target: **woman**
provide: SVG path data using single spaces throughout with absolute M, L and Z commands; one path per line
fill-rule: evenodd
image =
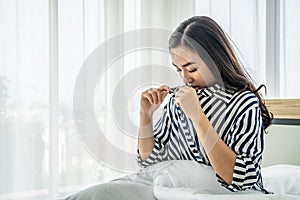
M 172 63 L 184 81 L 185 86 L 179 87 L 174 92 L 167 85 L 159 88 L 152 88 L 143 92 L 141 96 L 140 123 L 140 130 L 138 142 L 138 164 L 144 167 L 166 160 L 194 160 L 202 164 L 212 166 L 220 183 L 231 191 L 237 191 L 251 189 L 267 192 L 263 187 L 260 167 L 264 143 L 263 134 L 265 129 L 271 124 L 272 118 L 266 108 L 262 99 L 251 80 L 242 67 L 234 52 L 233 48 L 225 34 L 218 24 L 210 18 L 195 16 L 181 23 L 171 36 L 169 42 L 169 48 L 171 55 Z M 173 93 L 164 109 L 163 115 L 152 131 L 152 115 L 167 96 L 169 92 Z
M 93 186 L 69 196 L 64 200 L 109 199 L 128 199 L 132 200 L 139 199 L 185 199 L 189 197 L 196 197 L 197 193 L 227 194 L 231 191 L 237 191 L 251 189 L 268 193 L 263 187 L 260 167 L 263 148 L 263 137 L 264 129 L 270 125 L 272 119 L 253 84 L 242 69 L 226 36 L 220 27 L 211 19 L 207 17 L 192 17 L 181 24 L 170 37 L 169 46 L 173 65 L 181 76 L 186 85 L 174 89 L 164 86 L 147 90 L 142 93 L 140 104 L 140 129 L 138 143 L 138 163 L 145 168 L 135 174 L 126 176 L 106 183 Z M 164 108 L 162 116 L 153 129 L 153 114 L 167 96 L 170 97 L 167 104 Z M 190 160 L 195 162 L 180 162 L 171 160 Z M 222 187 L 215 181 L 214 171 Z M 183 188 L 192 184 L 193 190 Z M 175 178 L 177 187 L 173 187 Z M 166 189 L 170 185 L 170 190 Z

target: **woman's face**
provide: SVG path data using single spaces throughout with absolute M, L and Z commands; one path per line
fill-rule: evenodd
M 192 51 L 187 48 L 183 46 L 179 46 L 171 49 L 171 55 L 172 63 L 176 68 L 179 74 L 187 85 L 191 86 L 195 89 L 206 88 L 204 87 L 210 86 L 216 83 L 216 79 L 215 78 L 210 70 L 197 53 Z

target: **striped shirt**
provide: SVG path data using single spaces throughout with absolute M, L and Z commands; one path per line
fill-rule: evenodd
M 233 175 L 232 184 L 228 185 L 216 174 L 217 178 L 221 185 L 234 192 L 251 188 L 268 193 L 263 187 L 260 167 L 264 145 L 263 135 L 264 133 L 260 107 L 257 97 L 250 91 L 235 92 L 232 90 L 226 89 L 217 84 L 214 86 L 198 90 L 197 93 L 202 108 L 205 114 L 220 137 L 236 154 L 236 158 Z M 173 95 L 164 108 L 162 116 L 154 126 L 154 147 L 152 152 L 146 160 L 142 161 L 138 150 L 137 162 L 142 167 L 146 167 L 155 163 L 168 160 L 193 160 L 203 164 L 211 166 L 210 162 L 203 147 L 202 146 L 192 122 L 176 104 Z

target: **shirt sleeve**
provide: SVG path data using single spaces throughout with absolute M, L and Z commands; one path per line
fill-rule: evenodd
M 263 126 L 260 108 L 256 106 L 248 110 L 241 116 L 230 130 L 231 139 L 228 145 L 237 155 L 234 168 L 232 183 L 231 185 L 227 185 L 217 174 L 217 176 L 222 185 L 228 188 L 229 190 L 234 191 L 244 190 L 252 187 L 261 180 L 261 170 L 260 166 L 262 157 L 263 147 Z
M 170 106 L 171 102 L 170 102 L 164 107 L 163 112 L 163 114 L 155 125 L 153 130 L 154 138 L 154 147 L 151 153 L 146 160 L 142 161 L 138 148 L 137 152 L 137 162 L 140 167 L 146 167 L 153 164 L 166 160 L 167 154 L 166 156 L 165 145 L 166 145 L 169 138 L 171 127 Z

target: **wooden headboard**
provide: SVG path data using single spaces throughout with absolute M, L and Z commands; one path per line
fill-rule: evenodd
M 274 124 L 291 125 L 300 125 L 300 99 L 269 99 L 265 101 L 267 102 L 266 103 L 270 112 L 272 112 L 274 116 Z

